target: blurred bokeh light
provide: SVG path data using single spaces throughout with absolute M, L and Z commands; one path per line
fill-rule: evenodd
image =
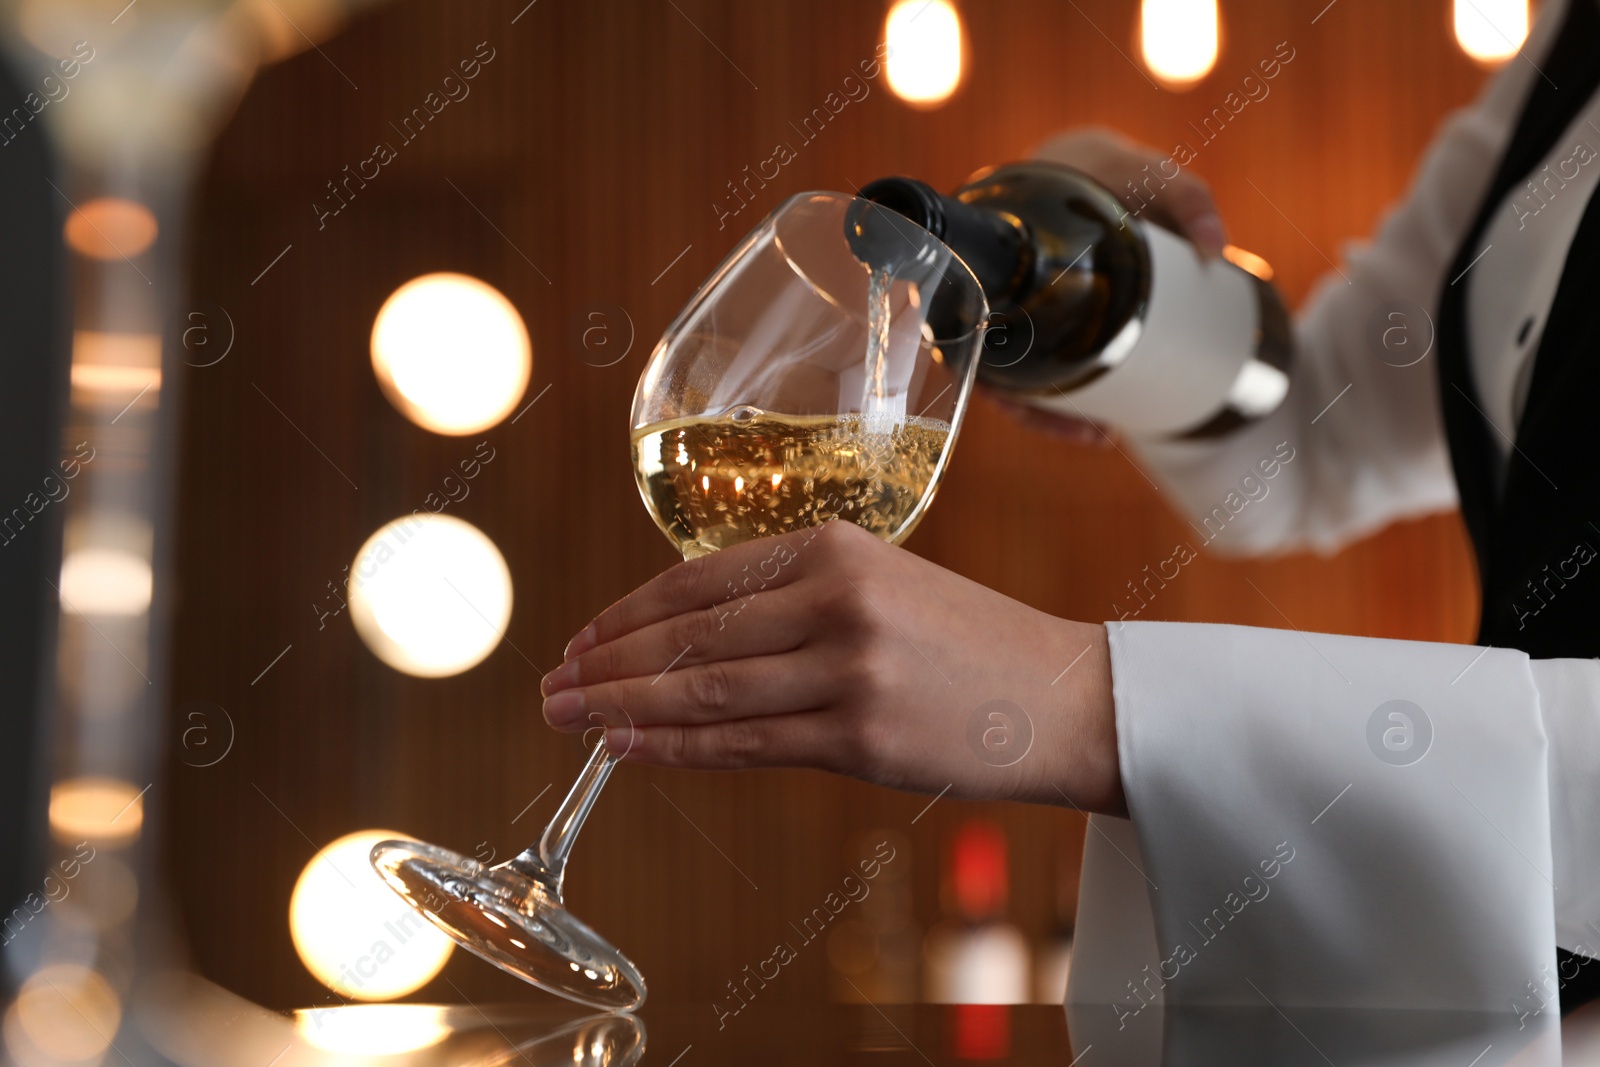
M 1498 64 L 1519 52 L 1529 32 L 1530 16 L 1528 0 L 1455 0 L 1453 22 L 1456 39 L 1467 55 L 1480 62 Z
M 389 1000 L 417 990 L 441 971 L 453 948 L 453 942 L 400 900 L 370 867 L 369 854 L 376 842 L 405 835 L 379 828 L 344 835 L 318 851 L 299 876 L 289 906 L 289 930 L 297 953 L 314 977 L 344 998 L 368 1001 Z M 331 1043 L 339 1040 L 330 1024 L 313 1028 Z M 369 1030 L 359 1023 L 351 1024 L 381 1038 L 383 1027 Z M 300 1033 L 322 1046 L 301 1024 Z M 414 1026 L 405 1041 L 417 1041 Z M 345 1032 L 345 1038 L 353 1040 L 360 1036 Z
M 100 197 L 83 203 L 68 216 L 64 232 L 68 245 L 80 254 L 108 261 L 138 256 L 148 249 L 158 234 L 158 225 L 155 216 L 147 207 L 134 201 L 116 197 Z
M 18 1067 L 35 1067 L 101 1063 L 121 1023 L 122 1009 L 120 998 L 102 975 L 88 968 L 71 964 L 56 964 L 37 971 L 25 981 L 3 1020 L 5 1047 Z
M 1142 0 L 1140 20 L 1140 46 L 1145 63 L 1154 76 L 1171 88 L 1182 88 L 1197 82 L 1211 71 L 1217 62 L 1220 38 L 1219 14 L 1216 0 Z
M 387 397 L 402 413 L 422 427 L 442 434 L 459 435 L 474 433 L 494 425 L 510 414 L 522 396 L 531 374 L 531 344 L 523 320 L 509 300 L 491 286 L 468 275 L 437 273 L 416 278 L 397 289 L 383 304 L 374 323 L 370 348 L 374 370 Z
M 142 789 L 128 782 L 112 778 L 82 777 L 59 782 L 52 787 L 49 808 L 49 821 L 52 832 L 61 842 L 70 843 L 85 841 L 105 845 L 125 843 L 138 835 L 143 823 Z
M 936 106 L 950 97 L 961 82 L 964 61 L 961 19 L 954 6 L 946 0 L 898 0 L 888 14 L 885 26 L 885 41 L 889 48 L 886 61 L 888 83 L 892 91 L 904 101 L 923 107 Z
M 297 1013 L 295 1019 L 296 1033 L 308 1043 L 325 1051 L 354 1056 L 396 1055 L 419 1050 L 436 1044 L 450 1033 L 445 1008 L 427 1005 L 366 1004 L 346 1007 L 304 1010 Z
M 403 673 L 424 677 L 442 677 L 465 671 L 485 658 L 500 641 L 510 617 L 513 593 L 509 569 L 495 544 L 472 524 L 449 516 L 426 514 L 400 518 L 383 526 L 362 546 L 350 568 L 349 603 L 353 624 L 367 646 L 383 661 Z
M 60 577 L 60 596 L 64 607 L 71 613 L 98 616 L 137 616 L 147 612 L 152 600 L 153 578 L 150 562 L 131 552 L 115 548 L 85 547 L 70 552 L 64 559 Z

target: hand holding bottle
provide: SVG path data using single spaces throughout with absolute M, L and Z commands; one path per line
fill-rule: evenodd
M 1113 130 L 1100 127 L 1084 127 L 1062 131 L 1041 144 L 1033 154 L 1037 158 L 1077 168 L 1119 196 L 1129 210 L 1190 240 L 1205 259 L 1220 255 L 1228 239 L 1209 187 L 1203 180 L 1185 171 L 1169 182 L 1154 201 L 1143 202 L 1128 189 L 1128 184 L 1144 177 L 1146 168 L 1159 166 L 1165 159 L 1157 150 L 1135 142 Z M 993 390 L 986 390 L 995 404 L 1007 415 L 1028 428 L 1078 444 L 1103 447 L 1111 443 L 1108 430 L 1092 421 L 1024 404 Z
M 1154 199 L 1142 199 L 1129 190 L 1129 182 L 1136 186 L 1168 160 L 1161 152 L 1133 141 L 1115 131 L 1097 126 L 1064 130 L 1043 143 L 1034 154 L 1036 158 L 1070 166 L 1085 173 L 1118 196 L 1132 212 L 1190 240 L 1205 258 L 1220 255 L 1228 238 L 1207 182 L 1184 169 L 1174 177 L 1158 174 L 1164 183 Z

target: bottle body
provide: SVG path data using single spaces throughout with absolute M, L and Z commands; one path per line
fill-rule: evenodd
M 1225 260 L 1203 261 L 1188 241 L 1130 216 L 1112 194 L 1078 171 L 1055 164 L 1034 162 L 1007 165 L 984 173 L 946 198 L 921 187 L 910 195 L 902 178 L 865 186 L 863 195 L 893 207 L 930 229 L 973 266 L 993 310 L 978 378 L 1040 408 L 1109 425 L 1140 438 L 1203 436 L 1226 432 L 1275 410 L 1287 392 L 1291 335 L 1287 313 L 1271 285 Z

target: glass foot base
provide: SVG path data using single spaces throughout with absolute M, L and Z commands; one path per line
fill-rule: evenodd
M 565 909 L 559 895 L 543 882 L 506 866 L 488 868 L 475 860 L 443 848 L 414 841 L 389 840 L 375 845 L 370 856 L 373 866 L 390 887 L 433 924 L 477 956 L 543 989 L 581 1004 L 608 1011 L 633 1011 L 644 1002 L 647 988 L 637 967 L 603 938 Z

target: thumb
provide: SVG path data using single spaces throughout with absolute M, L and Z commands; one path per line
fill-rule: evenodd
M 1226 230 L 1209 187 L 1202 179 L 1184 172 L 1172 180 L 1156 202 L 1161 209 L 1154 219 L 1190 239 L 1205 258 L 1220 255 L 1227 242 Z

